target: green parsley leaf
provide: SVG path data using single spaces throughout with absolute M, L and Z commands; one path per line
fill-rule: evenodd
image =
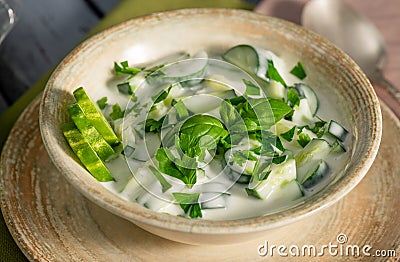
M 162 187 L 162 191 L 163 193 L 169 190 L 172 186 L 160 172 L 154 167 L 150 165 L 149 168 L 154 175 L 160 183 Z
M 260 88 L 254 84 L 252 82 L 245 79 L 243 79 L 243 81 L 246 87 L 246 92 L 244 92 L 248 95 L 250 95 L 259 96 L 260 94 Z
M 158 120 L 159 121 L 152 119 L 146 119 L 145 126 L 145 130 L 146 132 L 150 132 L 159 133 L 161 130 L 162 126 L 165 116 Z
M 285 87 L 287 86 L 284 80 L 279 73 L 277 69 L 276 69 L 272 60 L 268 60 L 268 69 L 266 73 L 266 77 L 268 77 L 270 79 L 280 83 Z
M 186 214 L 189 213 L 189 216 L 192 218 L 202 217 L 202 214 L 200 205 L 198 202 L 198 198 L 199 200 L 200 193 L 189 194 L 185 193 L 173 193 L 174 198 L 175 198 L 182 208 Z
M 300 133 L 299 135 L 299 139 L 296 141 L 304 148 L 311 140 L 311 139 L 309 135 L 304 133 Z
M 302 80 L 307 76 L 305 71 L 303 67 L 301 62 L 298 62 L 296 66 L 290 71 L 291 74 L 295 76 L 301 80 Z
M 289 130 L 286 132 L 281 134 L 280 137 L 281 137 L 286 140 L 286 141 L 291 142 L 295 133 L 296 126 L 293 127 Z
M 124 116 L 125 111 L 122 111 L 118 103 L 116 103 L 116 104 L 112 106 L 112 111 L 109 115 L 112 120 L 117 120 L 115 119 L 123 118 Z
M 167 148 L 159 148 L 156 154 L 156 158 L 159 164 L 159 168 L 161 172 L 181 180 L 190 188 L 196 183 L 197 179 L 196 173 L 196 169 L 186 168 L 182 166 L 191 166 L 190 160 L 186 159 L 182 160 L 176 159 L 172 154 Z M 178 165 L 179 161 L 181 165 Z
M 100 99 L 96 102 L 100 109 L 104 109 L 106 107 L 108 98 L 106 97 L 104 97 Z

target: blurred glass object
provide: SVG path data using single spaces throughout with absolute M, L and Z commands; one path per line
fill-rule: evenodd
M 17 8 L 18 5 L 17 0 L 0 0 L 0 45 L 6 36 L 8 34 L 15 24 L 17 20 L 17 16 L 16 12 Z

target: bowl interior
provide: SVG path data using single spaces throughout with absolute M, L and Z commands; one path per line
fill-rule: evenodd
M 71 52 L 58 67 L 49 81 L 43 95 L 40 114 L 40 125 L 44 143 L 54 163 L 72 185 L 87 197 L 101 206 L 116 214 L 133 221 L 173 230 L 190 232 L 241 233 L 280 226 L 305 216 L 320 208 L 333 203 L 352 189 L 363 177 L 372 163 L 379 145 L 381 133 L 381 115 L 378 100 L 369 82 L 364 75 L 350 58 L 327 41 L 303 28 L 282 20 L 258 15 L 247 11 L 216 9 L 192 9 L 156 14 L 128 21 L 103 32 L 88 40 Z M 346 167 L 334 181 L 318 193 L 291 209 L 261 217 L 228 221 L 198 221 L 158 214 L 134 203 L 123 200 L 109 191 L 94 179 L 79 163 L 63 137 L 60 127 L 68 118 L 66 106 L 73 102 L 72 91 L 82 85 L 94 100 L 107 96 L 113 104 L 112 96 L 118 92 L 111 80 L 113 75 L 113 63 L 127 60 L 133 63 L 149 62 L 169 54 L 181 51 L 192 53 L 201 50 L 220 52 L 238 44 L 248 44 L 265 49 L 271 50 L 291 64 L 301 61 L 308 72 L 307 82 L 316 88 L 319 93 L 329 98 L 327 102 L 337 109 L 336 118 L 350 128 L 353 138 L 353 148 Z M 322 104 L 322 111 L 329 107 Z

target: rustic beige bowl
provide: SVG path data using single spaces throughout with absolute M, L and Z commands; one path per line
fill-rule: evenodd
M 285 21 L 245 11 L 218 9 L 194 9 L 160 13 L 128 21 L 111 28 L 87 40 L 68 55 L 55 71 L 49 81 L 44 92 L 40 109 L 40 126 L 44 143 L 53 162 L 70 183 L 84 195 L 100 206 L 120 216 L 153 233 L 169 239 L 192 244 L 227 244 L 240 242 L 259 237 L 267 237 L 271 229 L 282 226 L 302 218 L 332 204 L 344 196 L 359 183 L 370 167 L 378 150 L 381 136 L 381 113 L 378 99 L 366 77 L 350 58 L 327 41 L 303 28 Z M 106 86 L 112 75 L 112 62 L 126 60 L 140 62 L 152 60 L 177 51 L 195 52 L 201 49 L 210 49 L 221 52 L 234 45 L 244 43 L 272 50 L 289 61 L 294 62 L 300 60 L 308 71 L 307 82 L 317 87 L 317 91 L 328 97 L 329 101 L 337 111 L 341 121 L 348 125 L 353 138 L 351 156 L 344 170 L 323 190 L 290 209 L 260 217 L 239 220 L 221 221 L 192 220 L 153 212 L 135 203 L 129 202 L 110 192 L 93 178 L 75 159 L 60 130 L 61 124 L 67 120 L 66 106 L 73 101 L 72 91 L 83 84 L 90 96 L 96 99 L 114 92 Z

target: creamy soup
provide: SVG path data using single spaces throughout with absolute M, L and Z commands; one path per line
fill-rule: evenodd
M 100 150 L 104 157 L 102 163 L 111 176 L 99 180 L 108 189 L 123 198 L 158 212 L 197 219 L 226 220 L 259 216 L 289 208 L 321 189 L 343 170 L 348 158 L 352 138 L 336 107 L 334 100 L 328 100 L 306 83 L 308 73 L 300 62 L 292 66 L 271 52 L 247 45 L 238 45 L 219 55 L 210 57 L 204 50 L 194 54 L 178 53 L 162 58 L 156 63 L 138 69 L 132 62 L 115 63 L 114 68 L 120 82 L 117 86 L 120 95 L 112 100 L 118 104 L 108 104 L 106 97 L 97 101 L 103 115 L 110 124 L 120 143 L 110 144 L 115 154 L 107 154 Z M 79 126 L 72 117 L 84 139 L 91 140 Z M 72 108 L 69 113 L 74 116 Z

